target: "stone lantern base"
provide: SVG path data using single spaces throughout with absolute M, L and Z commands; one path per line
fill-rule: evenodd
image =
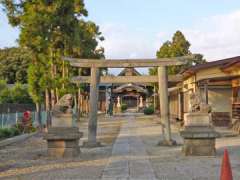
M 47 133 L 45 134 L 44 139 L 48 140 L 47 141 L 48 151 L 48 155 L 52 157 L 75 157 L 79 155 L 80 153 L 79 143 L 79 139 L 83 136 L 83 133 L 79 132 L 79 129 L 76 127 L 53 127 L 49 128 Z
M 215 156 L 216 152 L 215 145 L 215 140 L 217 136 L 218 138 L 218 133 L 216 133 L 212 127 L 204 127 L 198 126 L 200 127 L 187 127 L 182 131 L 180 133 L 181 135 L 184 139 L 184 144 L 182 150 L 185 156 Z
M 185 119 L 184 130 L 180 131 L 180 135 L 184 138 L 184 144 L 182 150 L 185 156 L 215 156 L 216 152 L 215 145 L 215 140 L 219 135 L 214 129 L 211 124 L 211 116 L 207 113 L 202 113 L 194 112 L 196 113 L 192 113 L 186 114 Z

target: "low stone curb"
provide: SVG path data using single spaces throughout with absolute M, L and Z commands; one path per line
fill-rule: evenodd
M 38 133 L 39 132 L 33 132 L 35 133 L 25 134 L 24 134 L 10 138 L 0 141 L 0 148 L 5 146 L 10 145 L 14 143 L 20 142 L 25 140 L 29 138 Z
M 219 138 L 220 138 L 227 137 L 225 138 L 232 137 L 236 137 L 240 135 L 237 133 L 233 133 L 235 132 L 231 133 L 218 133 L 220 134 Z

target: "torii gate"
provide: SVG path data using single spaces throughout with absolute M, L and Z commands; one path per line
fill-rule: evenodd
M 97 123 L 98 85 L 100 83 L 121 83 L 144 82 L 158 82 L 159 86 L 160 109 L 161 115 L 161 121 L 163 125 L 164 138 L 165 144 L 172 144 L 171 130 L 170 125 L 169 112 L 168 89 L 168 83 L 167 66 L 178 65 L 185 64 L 185 60 L 189 58 L 189 55 L 184 57 L 169 58 L 153 59 L 99 59 L 83 59 L 64 57 L 63 59 L 70 62 L 70 66 L 79 67 L 91 68 L 91 76 L 81 76 L 73 77 L 73 82 L 78 83 L 90 83 L 90 111 L 88 127 L 88 141 L 86 145 L 90 147 L 94 147 L 100 145 L 97 141 Z M 99 68 L 125 68 L 128 67 L 158 67 L 158 76 L 138 76 L 119 77 L 107 76 L 99 77 Z M 176 76 L 170 76 L 169 79 L 171 81 L 178 81 L 182 77 Z

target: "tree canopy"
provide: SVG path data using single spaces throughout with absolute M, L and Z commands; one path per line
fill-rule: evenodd
M 8 103 L 26 104 L 32 104 L 33 102 L 33 101 L 29 95 L 28 92 L 26 85 L 25 86 L 19 83 L 14 84 L 16 85 L 11 86 L 7 85 L 6 81 L 4 80 L 0 80 L 0 102 L 1 104 Z
M 100 58 L 104 57 L 104 49 L 98 47 L 98 41 L 104 40 L 98 27 L 94 22 L 85 20 L 88 14 L 84 4 L 84 0 L 30 0 L 2 0 L 1 3 L 3 6 L 11 25 L 19 27 L 20 31 L 20 35 L 18 40 L 20 47 L 28 50 L 31 54 L 31 62 L 28 71 L 28 86 L 29 92 L 36 105 L 36 110 L 38 113 L 37 119 L 41 127 L 40 114 L 41 105 L 45 98 L 45 107 L 48 112 L 55 104 L 63 93 L 73 93 L 77 94 L 79 87 L 78 87 L 70 82 L 70 76 L 81 73 L 76 68 L 70 67 L 68 63 L 62 60 L 62 56 L 69 56 L 83 58 Z
M 104 57 L 104 49 L 98 47 L 98 41 L 104 40 L 98 27 L 94 22 L 85 20 L 88 14 L 83 0 L 60 0 L 56 1 L 44 0 L 38 0 L 32 1 L 24 0 L 20 1 L 14 0 L 1 0 L 11 25 L 20 27 L 19 46 L 26 49 L 31 53 L 31 64 L 28 71 L 28 75 L 29 91 L 35 102 L 41 102 L 42 100 L 41 95 L 47 90 L 52 90 L 51 96 L 56 99 L 57 93 L 63 91 L 65 92 L 73 90 L 70 86 L 66 86 L 69 82 L 69 76 L 79 73 L 60 58 L 63 56 L 68 56 L 86 58 L 100 58 Z
M 178 31 L 177 30 L 173 36 L 171 41 L 167 41 L 163 43 L 163 44 L 157 52 L 156 54 L 157 58 L 179 57 L 182 56 L 192 55 L 190 48 L 191 44 L 189 42 L 185 37 L 182 32 Z M 170 66 L 168 69 L 168 73 L 171 74 L 177 74 L 184 70 L 185 69 L 197 64 L 201 64 L 207 62 L 205 61 L 207 60 L 203 59 L 203 55 L 199 54 L 195 54 L 192 59 L 188 59 L 187 64 L 179 66 Z M 157 72 L 156 68 L 151 68 L 149 71 L 150 74 L 156 74 Z
M 6 80 L 7 83 L 9 84 L 13 84 L 17 82 L 23 83 L 23 84 L 27 83 L 27 70 L 31 61 L 31 56 L 29 52 L 25 49 L 24 48 L 20 48 L 14 47 L 15 48 L 10 48 L 0 49 L 0 78 Z

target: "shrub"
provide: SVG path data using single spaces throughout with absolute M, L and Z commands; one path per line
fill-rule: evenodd
M 4 128 L 0 129 L 0 138 L 8 138 L 19 135 L 20 133 L 20 131 L 16 128 Z
M 146 107 L 144 110 L 144 114 L 146 115 L 150 115 L 154 113 L 154 107 L 150 106 L 151 107 Z
M 127 110 L 127 104 L 122 104 L 121 106 L 121 110 L 122 112 Z

